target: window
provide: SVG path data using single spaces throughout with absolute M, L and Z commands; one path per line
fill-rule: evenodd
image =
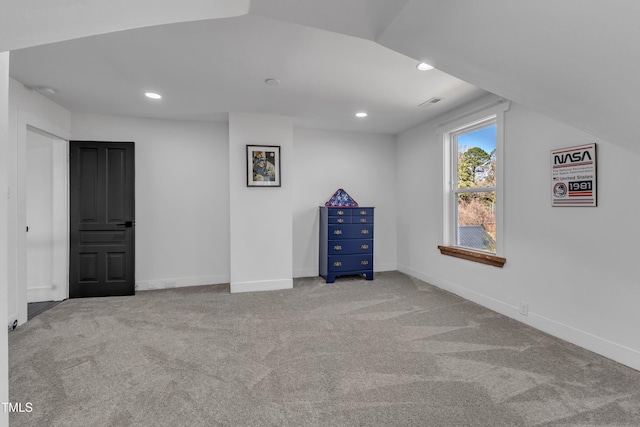
M 444 237 L 445 245 L 439 247 L 443 254 L 455 256 L 501 267 L 505 260 L 497 255 L 503 253 L 502 217 L 502 116 L 509 103 L 497 102 L 496 106 L 450 124 L 443 134 L 445 164 Z
M 452 168 L 453 174 L 454 225 L 454 245 L 489 252 L 495 254 L 496 250 L 496 129 L 495 116 L 491 118 L 464 128 L 451 134 L 452 159 L 457 164 Z

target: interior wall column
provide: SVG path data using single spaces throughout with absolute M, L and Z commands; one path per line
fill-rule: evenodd
M 3 322 L 0 326 L 0 402 L 8 402 L 8 331 L 7 327 L 8 311 L 7 303 L 8 293 L 7 235 L 8 221 L 8 178 L 7 173 L 8 169 L 9 109 L 9 52 L 0 52 L 0 243 L 0 318 Z M 8 426 L 8 414 L 0 406 L 0 427 Z
M 293 129 L 292 120 L 288 117 L 239 113 L 229 113 L 230 229 L 230 292 L 240 292 L 285 289 L 293 287 L 293 216 L 292 212 L 293 190 L 292 176 Z M 280 145 L 281 187 L 247 187 L 247 158 L 246 145 Z

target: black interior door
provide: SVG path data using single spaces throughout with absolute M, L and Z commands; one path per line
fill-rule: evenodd
M 70 274 L 69 293 L 71 298 L 88 297 L 133 295 L 135 291 L 135 237 L 134 142 L 112 142 L 70 141 Z

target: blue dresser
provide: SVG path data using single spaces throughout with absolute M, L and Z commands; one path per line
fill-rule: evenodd
M 326 283 L 334 283 L 336 277 L 346 275 L 364 275 L 367 280 L 373 280 L 373 275 L 374 207 L 330 207 L 320 206 L 320 229 L 319 274 L 326 279 Z

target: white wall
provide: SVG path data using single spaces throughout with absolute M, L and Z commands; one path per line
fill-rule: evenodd
M 136 285 L 139 290 L 221 283 L 229 282 L 229 201 L 228 126 L 224 123 L 214 123 L 156 120 L 85 114 L 74 114 L 72 118 L 72 140 L 121 141 L 135 141 L 136 185 Z
M 293 186 L 292 123 L 290 118 L 278 116 L 237 113 L 230 113 L 229 118 L 229 143 L 230 223 L 231 243 L 230 248 L 231 292 L 270 290 L 291 288 L 293 284 L 292 275 L 292 216 Z M 247 187 L 247 174 L 246 144 L 259 145 L 280 145 L 281 175 L 281 187 Z
M 398 138 L 398 192 L 400 200 L 412 200 L 412 209 L 398 210 L 398 268 L 403 271 L 557 336 L 640 370 L 640 336 L 636 327 L 640 324 L 640 312 L 637 308 L 640 292 L 637 270 L 637 243 L 640 238 L 640 229 L 634 226 L 635 213 L 640 207 L 640 200 L 622 189 L 637 182 L 637 166 L 640 156 L 512 103 L 511 109 L 505 113 L 505 211 L 504 228 L 506 265 L 501 269 L 441 255 L 436 246 L 442 243 L 442 140 L 436 136 L 437 119 L 402 133 Z M 550 150 L 592 142 L 598 142 L 598 208 L 550 207 Z M 519 313 L 520 302 L 529 303 L 529 316 L 524 316 Z
M 191 122 L 162 121 L 82 114 L 73 114 L 73 139 L 88 140 L 132 140 L 136 142 L 136 201 L 137 281 L 140 289 L 164 288 L 167 282 L 176 282 L 177 286 L 232 282 L 230 267 L 230 248 L 235 244 L 239 252 L 236 262 L 237 283 L 281 280 L 282 273 L 267 273 L 264 268 L 256 268 L 257 256 L 247 256 L 248 241 L 254 241 L 256 234 L 264 235 L 264 224 L 269 224 L 269 236 L 274 236 L 270 245 L 278 245 L 278 249 L 269 252 L 287 260 L 283 254 L 292 253 L 292 266 L 277 267 L 292 270 L 293 277 L 313 276 L 318 274 L 318 208 L 339 188 L 343 188 L 362 204 L 376 206 L 375 257 L 375 271 L 396 270 L 395 138 L 387 135 L 292 129 L 289 119 L 270 116 L 243 114 L 232 115 L 232 123 L 236 123 L 236 148 L 230 162 L 226 125 Z M 245 147 L 246 143 L 282 145 L 282 188 L 247 188 L 245 176 Z M 197 216 L 196 221 L 188 217 L 186 237 L 175 226 L 165 230 L 165 223 L 179 223 L 186 210 Z M 276 222 L 259 219 L 257 204 L 276 207 L 262 212 L 277 214 Z M 230 191 L 237 191 L 238 211 L 229 215 Z M 276 238 L 273 234 L 275 224 L 293 215 Z M 170 173 L 167 165 L 179 158 L 183 168 Z M 190 236 L 199 235 L 208 246 L 198 249 Z M 197 191 L 183 191 L 181 187 L 188 187 L 197 181 L 204 187 Z M 282 142 L 293 137 L 293 150 L 288 152 Z M 238 220 L 230 235 L 225 227 L 234 219 Z M 180 205 L 172 204 L 169 194 L 180 196 Z M 197 252 L 208 255 L 198 263 L 189 261 L 198 258 Z M 205 200 L 199 195 L 206 191 L 212 196 Z M 256 224 L 257 230 L 249 229 L 247 224 Z M 289 238 L 293 239 L 293 250 L 287 244 Z M 154 213 L 144 220 L 145 211 Z M 267 269 L 278 264 L 269 261 Z M 182 176 L 185 168 L 191 176 Z M 179 154 L 186 149 L 192 154 Z
M 293 217 L 293 277 L 318 276 L 318 241 L 319 213 L 318 206 L 322 205 L 333 195 L 338 188 L 343 188 L 362 206 L 375 206 L 374 251 L 374 271 L 396 270 L 396 211 L 398 200 L 396 196 L 396 163 L 395 138 L 389 135 L 323 131 L 318 130 L 294 129 L 294 159 L 293 172 L 294 176 Z

